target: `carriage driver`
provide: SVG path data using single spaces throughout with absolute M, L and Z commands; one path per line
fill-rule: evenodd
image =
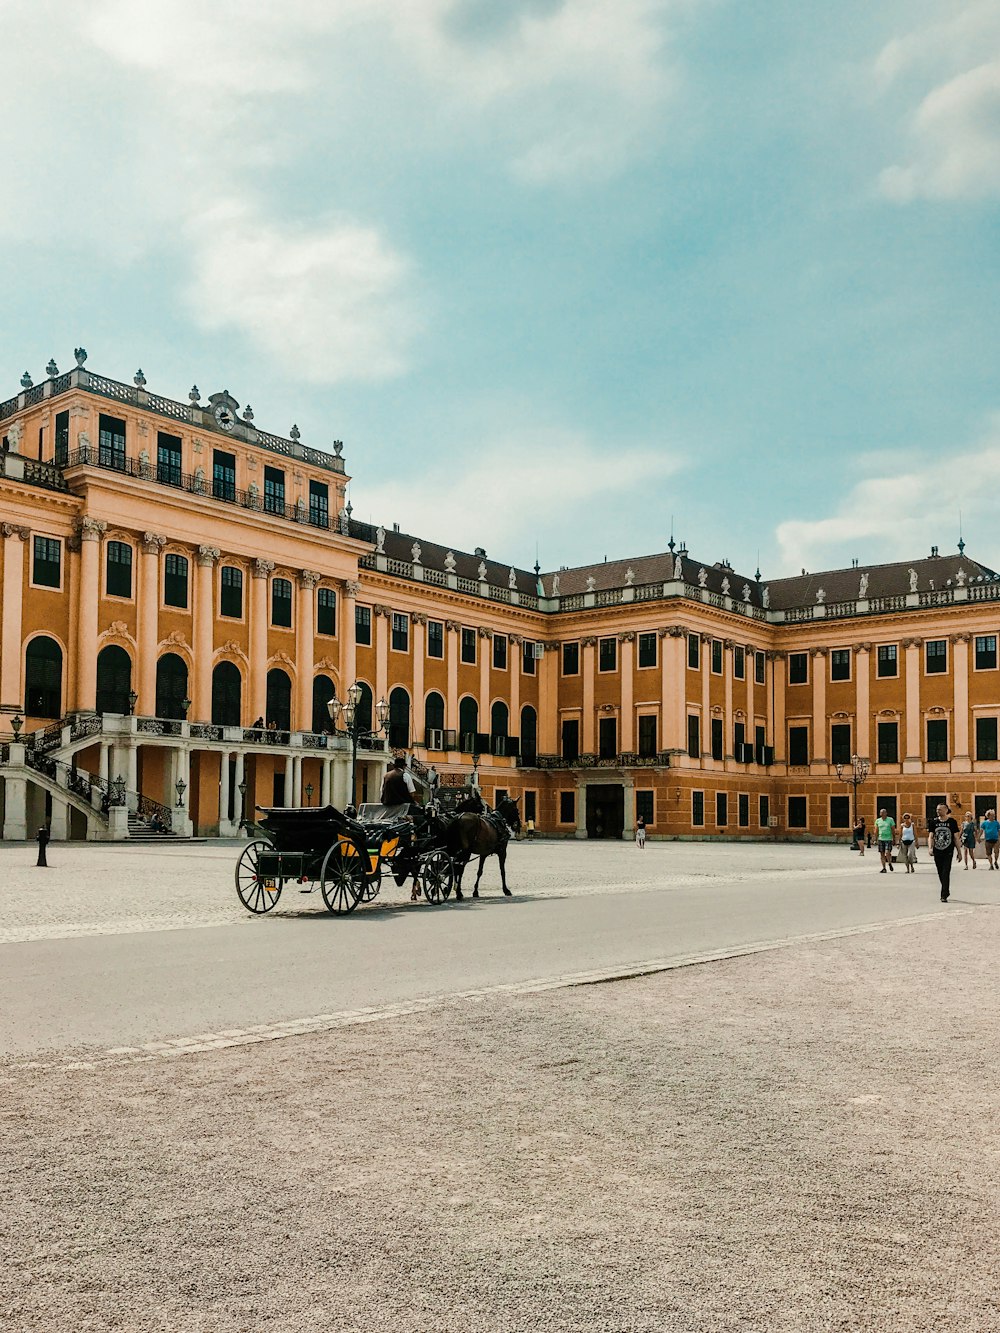
M 408 806 L 415 802 L 416 798 L 415 784 L 411 775 L 407 770 L 405 757 L 396 757 L 383 779 L 380 798 L 382 805 L 390 807 L 404 805 Z

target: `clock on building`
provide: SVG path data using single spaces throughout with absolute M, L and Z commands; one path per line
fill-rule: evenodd
M 225 431 L 232 431 L 236 423 L 236 419 L 234 414 L 226 403 L 221 402 L 216 405 L 214 412 L 214 418 L 218 426 Z

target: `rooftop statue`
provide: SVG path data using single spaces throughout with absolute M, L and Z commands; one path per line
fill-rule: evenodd
M 867 573 L 861 575 L 858 597 L 863 601 L 867 596 L 869 577 Z
M 912 566 L 909 570 L 909 590 L 912 594 L 917 591 L 918 583 L 918 575 L 916 570 Z
M 376 531 L 376 553 L 384 554 L 384 543 L 386 535 L 385 529 L 380 525 Z

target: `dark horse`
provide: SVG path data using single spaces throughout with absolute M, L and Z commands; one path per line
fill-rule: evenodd
M 506 882 L 505 869 L 507 846 L 511 832 L 520 832 L 521 823 L 516 800 L 505 796 L 498 803 L 496 811 L 489 811 L 477 794 L 466 799 L 456 807 L 458 816 L 447 828 L 447 848 L 455 863 L 457 875 L 455 889 L 456 900 L 463 900 L 461 884 L 465 868 L 473 856 L 479 856 L 479 865 L 472 896 L 479 897 L 479 886 L 486 858 L 496 853 L 499 864 L 504 896 L 512 896 Z

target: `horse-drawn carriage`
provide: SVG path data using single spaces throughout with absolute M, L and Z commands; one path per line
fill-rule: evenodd
M 256 836 L 241 852 L 235 871 L 237 893 L 247 910 L 261 915 L 275 908 L 286 882 L 318 887 L 328 911 L 338 915 L 350 912 L 361 902 L 372 901 L 380 891 L 383 871 L 387 869 L 400 884 L 412 875 L 427 901 L 436 905 L 449 896 L 455 883 L 455 868 L 452 857 L 435 835 L 428 821 L 414 822 L 402 810 L 371 806 L 362 808 L 362 818 L 354 819 L 329 805 L 321 808 L 265 808 L 262 819 L 249 827 Z

